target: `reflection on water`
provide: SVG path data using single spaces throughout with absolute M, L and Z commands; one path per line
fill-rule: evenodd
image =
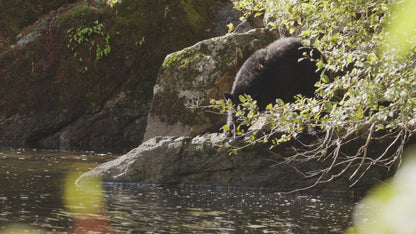
M 309 196 L 280 194 L 269 192 L 262 192 L 258 190 L 207 188 L 194 188 L 188 187 L 162 188 L 158 187 L 148 188 L 138 187 L 134 185 L 118 185 L 107 183 L 107 202 L 114 229 L 119 233 L 137 231 L 181 233 L 197 232 L 204 233 L 254 233 L 271 233 L 275 232 L 294 233 L 341 233 L 350 223 L 351 212 L 354 202 L 343 199 L 332 199 Z
M 106 154 L 96 154 L 92 152 L 75 153 L 52 151 L 25 150 L 21 149 L 17 150 L 3 149 L 0 154 L 0 232 L 11 224 L 22 223 L 30 226 L 32 231 L 42 231 L 46 230 L 56 232 L 66 231 L 72 229 L 72 221 L 65 211 L 62 197 L 63 193 L 64 178 L 67 173 L 72 172 L 81 172 L 97 166 L 97 165 L 114 157 Z
M 145 233 L 252 233 L 273 233 L 277 232 L 294 233 L 340 233 L 350 225 L 351 213 L 354 204 L 353 200 L 313 196 L 280 194 L 271 192 L 234 188 L 230 189 L 202 187 L 171 187 L 141 186 L 134 184 L 127 184 L 105 183 L 106 218 L 110 218 L 112 229 L 116 233 L 134 232 Z M 84 171 L 112 158 L 112 155 L 97 155 L 91 152 L 83 154 L 51 151 L 6 151 L 0 152 L 0 222 L 0 232 L 4 231 L 10 224 L 23 223 L 30 226 L 26 229 L 32 231 L 68 232 L 75 229 L 71 213 L 65 209 L 63 204 L 64 178 L 67 173 Z

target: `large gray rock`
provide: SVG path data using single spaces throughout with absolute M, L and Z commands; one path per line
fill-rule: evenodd
M 292 146 L 288 144 L 279 146 L 277 150 L 278 154 L 272 154 L 261 146 L 243 150 L 237 155 L 229 155 L 228 151 L 218 149 L 218 144 L 228 140 L 223 134 L 208 134 L 194 138 L 186 137 L 156 137 L 149 140 L 127 154 L 109 162 L 103 164 L 79 177 L 78 183 L 82 183 L 92 177 L 100 177 L 105 181 L 147 184 L 176 185 L 183 184 L 262 188 L 273 189 L 279 191 L 289 191 L 310 186 L 316 181 L 316 177 L 306 178 L 298 171 L 311 171 L 322 169 L 327 162 L 315 162 L 311 161 L 288 164 L 282 163 L 282 159 L 293 154 Z M 387 174 L 385 168 L 375 168 L 368 172 L 368 176 L 362 179 L 353 189 L 358 190 L 365 190 L 385 178 Z M 351 183 L 348 179 L 348 172 L 346 176 L 336 179 L 330 183 L 315 187 L 316 189 L 348 191 Z M 327 173 L 329 179 L 332 173 Z
M 223 93 L 231 90 L 235 75 L 242 64 L 254 51 L 267 45 L 278 38 L 275 34 L 265 29 L 255 29 L 245 33 L 230 34 L 225 36 L 208 39 L 200 42 L 192 46 L 171 54 L 166 57 L 162 66 L 159 72 L 154 91 L 154 95 L 147 122 L 146 132 L 144 138 L 146 140 L 156 136 L 180 136 L 199 135 L 211 131 L 218 131 L 221 126 L 225 123 L 225 117 L 196 110 L 188 107 L 194 104 L 207 105 L 210 99 L 218 99 L 223 98 Z
M 22 31 L 17 44 L 0 53 L 0 145 L 8 145 L 16 147 L 57 148 L 68 150 L 87 150 L 119 152 L 127 152 L 141 143 L 146 129 L 147 117 L 153 94 L 152 90 L 160 67 L 166 55 L 194 44 L 210 35 L 206 32 L 211 26 L 211 20 L 217 9 L 217 0 L 169 1 L 160 0 L 146 1 L 130 1 L 82 0 L 49 13 Z M 101 25 L 100 33 L 82 34 L 88 41 L 76 43 L 71 32 L 85 32 L 92 28 Z M 102 47 L 111 48 L 110 53 L 98 60 L 96 55 Z M 109 47 L 104 43 L 109 37 Z M 113 7 L 107 4 L 117 2 Z
M 66 150 L 71 149 L 111 151 L 120 152 L 127 152 L 140 143 L 145 129 L 147 114 L 143 109 L 147 109 L 149 105 L 149 101 L 145 99 L 135 99 L 127 92 L 120 92 L 109 100 L 102 106 L 97 106 L 89 110 L 77 111 L 66 109 L 61 110 L 37 111 L 9 116 L 4 115 L 0 115 L 0 144 L 6 146 L 19 146 L 39 148 L 52 148 Z

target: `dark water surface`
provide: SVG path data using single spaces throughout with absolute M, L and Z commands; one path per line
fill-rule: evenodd
M 99 225 L 112 225 L 107 230 L 111 230 L 115 233 L 342 233 L 351 223 L 352 208 L 356 204 L 352 199 L 313 195 L 283 194 L 266 191 L 236 188 L 200 187 L 174 187 L 140 186 L 136 184 L 127 184 L 105 183 L 105 212 L 97 219 L 109 221 Z M 56 233 L 71 233 L 80 223 L 74 222 L 73 215 L 66 210 L 63 201 L 64 179 L 67 174 L 75 171 L 80 173 L 115 157 L 109 154 L 96 154 L 92 152 L 76 153 L 52 151 L 20 150 L 2 150 L 0 156 L 0 234 L 12 225 L 23 224 L 28 232 L 32 231 Z

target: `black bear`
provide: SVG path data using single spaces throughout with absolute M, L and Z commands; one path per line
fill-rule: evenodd
M 276 99 L 279 98 L 286 102 L 294 101 L 294 96 L 301 94 L 307 97 L 313 97 L 315 89 L 315 84 L 320 78 L 320 72 L 317 71 L 316 60 L 323 56 L 317 49 L 303 46 L 300 39 L 294 38 L 283 38 L 273 42 L 265 48 L 257 50 L 252 56 L 247 59 L 238 72 L 234 81 L 231 93 L 224 93 L 225 99 L 231 99 L 232 103 L 236 105 L 240 104 L 239 96 L 245 94 L 249 95 L 256 101 L 260 111 L 265 110 L 266 106 L 271 103 L 275 103 Z M 231 113 L 228 113 L 227 125 L 233 130 L 235 128 L 235 119 Z

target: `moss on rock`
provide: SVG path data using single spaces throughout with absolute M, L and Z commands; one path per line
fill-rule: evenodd
M 0 0 L 0 51 L 12 43 L 16 41 L 16 36 L 20 33 L 23 28 L 31 24 L 37 20 L 41 16 L 59 8 L 63 5 L 75 2 L 76 0 L 56 0 L 52 1 L 48 0 L 40 0 L 36 1 L 30 0 L 23 0 L 19 1 L 13 0 Z
M 38 36 L 0 54 L 0 110 L 3 115 L 11 116 L 18 114 L 22 115 L 53 110 L 67 110 L 91 117 L 104 110 L 106 104 L 122 92 L 126 95 L 125 101 L 119 102 L 115 108 L 120 112 L 101 116 L 94 128 L 108 137 L 101 141 L 89 139 L 87 134 L 82 134 L 80 130 L 79 136 L 70 136 L 71 147 L 83 146 L 81 148 L 111 150 L 116 151 L 127 150 L 141 142 L 145 124 L 139 123 L 147 114 L 153 94 L 153 88 L 159 68 L 166 54 L 183 48 L 203 39 L 204 29 L 208 24 L 216 6 L 216 0 L 176 1 L 162 1 L 130 0 L 112 5 L 89 5 L 87 1 L 80 1 L 60 11 L 53 12 L 26 31 L 40 31 Z M 92 40 L 96 44 L 102 45 L 103 37 L 96 34 L 91 35 L 88 42 L 76 46 L 72 46 L 67 31 L 71 29 L 75 30 L 94 26 L 94 21 L 103 24 L 102 32 L 110 37 L 109 44 L 111 52 L 100 60 L 96 59 L 96 47 L 90 50 Z M 25 134 L 17 133 L 12 136 L 0 135 L 0 142 L 26 142 L 28 139 L 18 139 Z M 59 139 L 63 131 L 71 126 L 66 126 L 59 129 L 52 129 L 47 137 Z M 99 124 L 101 122 L 106 124 L 113 123 L 107 119 L 117 119 L 109 132 L 98 130 L 106 127 Z M 125 128 L 133 128 L 135 124 L 143 127 L 132 132 Z M 42 141 L 43 135 L 31 140 L 35 144 Z M 45 147 L 50 147 L 47 142 Z
M 212 38 L 198 43 L 192 46 L 168 55 L 161 67 L 154 90 L 154 97 L 149 116 L 145 139 L 161 135 L 195 135 L 202 134 L 208 131 L 217 131 L 225 122 L 224 116 L 220 116 L 193 109 L 188 107 L 194 104 L 208 105 L 211 98 L 222 98 L 224 92 L 229 92 L 231 88 L 235 75 L 239 68 L 248 57 L 256 50 L 267 45 L 276 39 L 276 35 L 270 31 L 259 29 L 241 34 L 232 34 L 221 37 Z

